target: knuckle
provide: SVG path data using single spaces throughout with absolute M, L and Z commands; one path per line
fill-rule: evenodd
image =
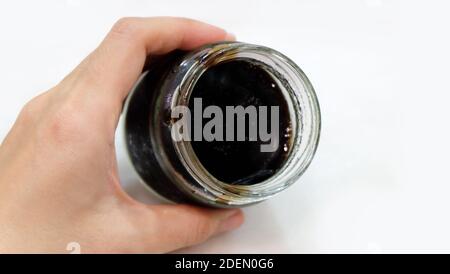
M 44 123 L 42 133 L 44 138 L 53 142 L 57 144 L 64 144 L 77 142 L 83 134 L 81 134 L 83 127 L 82 123 L 78 117 L 76 109 L 72 106 L 70 104 L 66 103 L 53 113 Z
M 18 121 L 25 123 L 30 123 L 36 120 L 38 116 L 39 116 L 44 102 L 43 99 L 43 95 L 41 95 L 34 98 L 33 98 L 24 105 L 21 110 L 18 116 Z
M 18 119 L 19 121 L 27 123 L 33 121 L 33 120 L 37 113 L 34 99 L 32 99 L 23 106 L 20 112 Z
M 191 232 L 187 234 L 186 240 L 187 244 L 188 245 L 200 243 L 204 241 L 210 237 L 213 233 L 216 227 L 214 223 L 206 219 L 207 218 L 197 217 L 193 222 L 193 227 L 191 228 Z
M 187 25 L 189 26 L 197 23 L 197 21 L 193 19 L 185 17 L 180 17 L 173 19 L 179 22 L 178 23 Z
M 111 30 L 111 33 L 119 35 L 124 35 L 126 36 L 134 34 L 136 30 L 136 24 L 138 19 L 133 17 L 123 17 L 118 20 L 113 26 Z

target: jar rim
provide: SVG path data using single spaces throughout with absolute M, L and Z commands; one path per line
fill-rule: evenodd
M 201 163 L 192 148 L 190 141 L 183 140 L 179 141 L 172 140 L 176 152 L 185 169 L 196 181 L 198 186 L 186 186 L 191 189 L 200 187 L 202 191 L 194 191 L 209 202 L 218 203 L 224 206 L 241 206 L 262 201 L 278 193 L 293 184 L 304 172 L 310 164 L 318 146 L 321 125 L 320 110 L 316 94 L 309 80 L 303 72 L 294 62 L 284 55 L 272 49 L 266 47 L 239 42 L 221 42 L 205 46 L 189 56 L 181 65 L 191 64 L 174 93 L 171 103 L 172 108 L 181 105 L 187 106 L 194 86 L 203 73 L 212 66 L 224 62 L 239 59 L 250 59 L 261 62 L 271 69 L 276 79 L 284 87 L 286 100 L 290 105 L 291 122 L 293 120 L 293 143 L 287 158 L 280 169 L 270 177 L 260 182 L 250 185 L 233 185 L 219 180 L 207 171 Z

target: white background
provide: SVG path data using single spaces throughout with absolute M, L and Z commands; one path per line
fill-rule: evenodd
M 27 100 L 57 83 L 95 47 L 116 20 L 123 16 L 177 15 L 196 18 L 220 26 L 237 35 L 239 40 L 273 47 L 291 57 L 307 74 L 315 87 L 321 104 L 323 123 L 322 137 L 317 154 L 312 164 L 300 181 L 285 192 L 266 202 L 245 209 L 246 223 L 238 230 L 183 252 L 450 252 L 450 188 L 449 163 L 450 67 L 450 1 L 390 1 L 386 0 L 346 1 L 229 1 L 147 1 L 129 0 L 123 1 L 53 0 L 28 1 L 8 0 L 0 3 L 0 141 L 6 135 L 21 107 Z M 123 150 L 119 147 L 119 163 L 123 180 L 128 190 L 140 199 L 147 200 L 147 195 L 138 187 L 124 163 Z

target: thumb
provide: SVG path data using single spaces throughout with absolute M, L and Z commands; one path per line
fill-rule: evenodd
M 153 251 L 166 252 L 198 244 L 203 242 L 215 235 L 235 229 L 243 223 L 244 219 L 243 212 L 239 209 L 209 209 L 186 205 L 156 205 L 151 207 L 152 223 L 151 224 L 153 235 L 149 235 L 151 239 L 149 248 Z

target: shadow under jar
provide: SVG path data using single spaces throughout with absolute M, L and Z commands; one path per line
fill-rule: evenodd
M 127 98 L 124 109 L 125 142 L 128 154 L 135 170 L 148 189 L 164 199 L 178 203 L 191 203 L 214 207 L 241 207 L 265 200 L 282 191 L 295 182 L 305 172 L 315 153 L 320 135 L 320 110 L 314 90 L 306 76 L 297 65 L 281 53 L 266 47 L 237 42 L 222 42 L 205 46 L 190 52 L 177 51 L 151 61 L 147 69 L 140 78 Z M 180 106 L 190 111 L 188 133 L 190 139 L 175 140 L 171 130 L 183 115 L 174 115 L 174 109 Z M 217 138 L 206 140 L 202 130 L 216 115 L 202 111 L 212 106 L 224 113 L 213 131 Z M 257 110 L 266 108 L 266 116 L 257 111 L 256 121 L 250 113 L 246 113 L 239 122 L 239 115 L 228 116 L 227 107 L 240 107 L 245 110 L 253 107 Z M 261 138 L 259 130 L 266 121 L 265 132 L 272 132 L 271 139 Z M 245 125 L 245 131 L 238 134 L 238 125 Z M 250 126 L 256 124 L 256 137 Z M 272 107 L 277 107 L 277 115 L 271 112 Z M 272 125 L 276 120 L 277 128 Z M 264 121 L 259 117 L 266 117 Z

